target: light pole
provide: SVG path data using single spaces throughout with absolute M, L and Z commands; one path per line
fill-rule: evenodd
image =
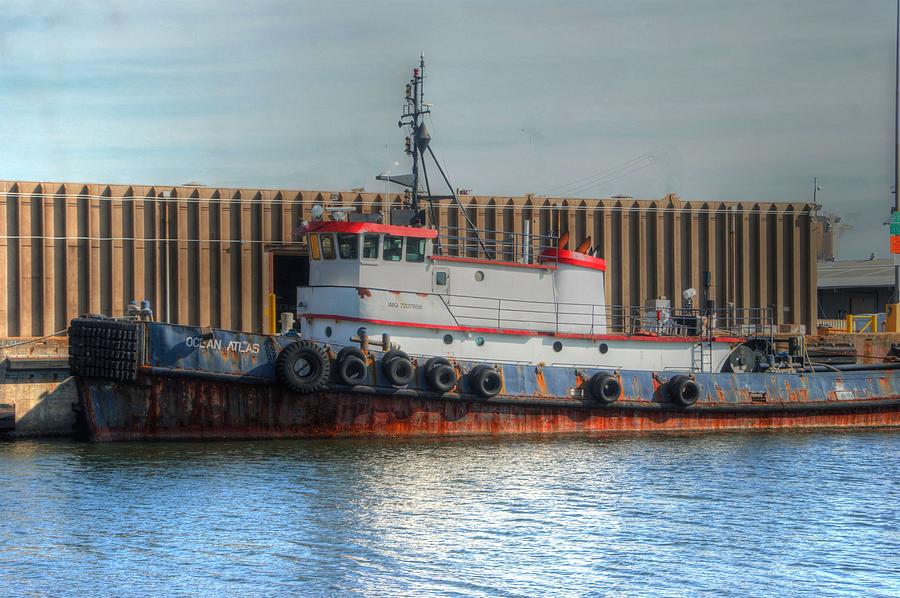
M 817 181 L 817 177 L 814 177 L 814 187 L 813 200 L 813 204 L 817 204 L 817 192 L 821 190 L 822 190 Z
M 900 117 L 900 0 L 898 0 L 896 12 L 895 47 L 895 107 L 894 130 L 895 136 L 894 171 L 894 205 L 891 210 L 892 214 L 891 222 L 895 212 L 900 211 L 900 172 L 898 172 L 898 160 L 900 160 L 900 139 L 898 139 L 898 129 Z M 900 264 L 897 260 L 897 256 L 891 255 L 895 262 L 894 271 L 894 304 L 900 302 Z

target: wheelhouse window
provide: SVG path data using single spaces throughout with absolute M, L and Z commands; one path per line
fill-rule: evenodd
M 338 233 L 337 238 L 338 252 L 341 259 L 345 259 L 356 260 L 358 257 L 358 236 L 355 234 L 342 234 Z
M 389 235 L 385 235 L 384 240 L 383 259 L 386 261 L 401 261 L 402 257 L 403 243 L 403 237 Z
M 366 259 L 378 259 L 379 241 L 379 234 L 364 234 L 362 244 L 363 244 L 362 253 L 362 257 Z
M 425 251 L 426 239 L 422 238 L 407 238 L 406 245 L 406 251 L 405 256 L 407 262 L 424 262 L 425 256 Z
M 308 245 L 312 259 L 315 260 L 320 260 L 319 240 L 317 234 L 309 234 L 308 237 Z
M 335 259 L 336 255 L 335 250 L 334 237 L 330 234 L 320 234 L 321 250 L 322 259 Z

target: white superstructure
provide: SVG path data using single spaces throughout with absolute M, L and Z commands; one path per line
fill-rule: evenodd
M 662 371 L 719 371 L 732 349 L 741 339 L 678 335 L 662 324 L 626 333 L 616 332 L 627 313 L 606 307 L 604 299 L 605 260 L 585 254 L 561 249 L 543 250 L 537 264 L 434 255 L 437 230 L 408 226 L 394 226 L 364 222 L 313 222 L 305 227 L 310 256 L 309 286 L 298 289 L 298 308 L 303 336 L 337 346 L 352 346 L 362 327 L 371 339 L 387 333 L 393 343 L 412 356 L 442 356 L 493 363 L 526 363 Z

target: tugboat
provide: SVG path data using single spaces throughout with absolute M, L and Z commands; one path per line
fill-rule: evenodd
M 523 233 L 500 241 L 477 230 L 467 218 L 463 237 L 434 227 L 436 201 L 460 202 L 435 155 L 423 117 L 431 111 L 423 96 L 424 57 L 406 87 L 406 105 L 399 124 L 410 131 L 405 147 L 413 162 L 411 175 L 377 177 L 407 187 L 408 204 L 388 215 L 348 213 L 315 205 L 312 221 L 302 223 L 294 233 L 308 245 L 310 261 L 309 285 L 298 289 L 296 312 L 302 330 L 269 335 L 155 322 L 147 302 L 124 319 L 85 315 L 70 322 L 70 368 L 77 381 L 80 417 L 86 436 L 96 441 L 137 440 L 604 432 L 702 431 L 900 426 L 900 363 L 821 365 L 810 361 L 802 336 L 776 339 L 771 309 L 697 307 L 674 308 L 664 299 L 636 307 L 608 306 L 604 299 L 606 261 L 596 256 L 589 237 L 570 250 L 568 234 L 556 238 Z M 450 191 L 448 195 L 432 195 L 425 162 L 430 157 Z M 460 246 L 476 247 L 475 257 L 458 256 Z

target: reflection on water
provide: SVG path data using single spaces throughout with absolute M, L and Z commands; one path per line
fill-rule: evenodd
M 695 593 L 749 595 L 808 592 L 826 588 L 839 592 L 894 595 L 900 594 L 900 433 L 711 435 L 690 437 L 449 439 L 422 441 L 361 440 L 103 445 L 29 440 L 0 445 L 0 585 L 5 593 L 90 595 L 203 594 L 438 594 L 493 595 Z

